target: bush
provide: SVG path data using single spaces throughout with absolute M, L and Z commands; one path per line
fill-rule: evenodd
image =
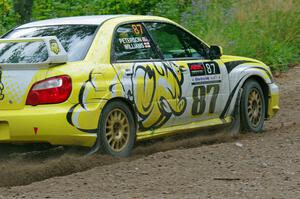
M 159 7 L 155 8 L 152 13 L 166 16 L 180 23 L 204 40 L 213 44 L 218 44 L 224 47 L 225 54 L 231 54 L 243 56 L 247 56 L 259 59 L 270 65 L 273 70 L 282 71 L 287 69 L 289 65 L 299 62 L 300 58 L 300 1 L 296 0 L 287 0 L 283 1 L 275 0 L 243 0 L 239 1 L 235 0 L 220 1 L 214 0 L 194 0 L 182 10 L 180 4 L 183 0 L 175 2 L 171 0 L 167 0 L 158 4 Z
M 300 0 L 230 0 L 223 1 L 215 0 L 150 0 L 146 1 L 140 0 L 93 0 L 89 1 L 81 0 L 74 1 L 52 0 L 35 0 L 32 15 L 32 20 L 36 20 L 68 16 L 88 15 L 99 14 L 146 14 L 163 16 L 174 20 L 181 24 L 207 42 L 223 46 L 225 53 L 256 58 L 261 60 L 270 65 L 273 70 L 278 71 L 285 71 L 289 66 L 300 62 Z M 16 0 L 0 0 L 0 35 L 16 25 L 20 16 L 13 11 L 13 3 Z
M 18 15 L 13 11 L 12 6 L 12 1 L 10 0 L 0 0 L 0 35 L 1 35 L 6 32 L 10 29 L 14 27 L 17 23 L 16 22 L 18 18 Z

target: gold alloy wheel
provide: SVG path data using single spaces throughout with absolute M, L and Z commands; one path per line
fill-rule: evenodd
M 107 142 L 111 150 L 118 152 L 122 151 L 126 146 L 129 140 L 129 132 L 130 130 L 129 123 L 128 119 L 126 115 L 122 110 L 117 108 L 117 109 L 112 110 L 108 115 L 106 121 L 106 130 L 105 134 Z
M 262 99 L 260 94 L 258 90 L 253 88 L 248 97 L 248 114 L 250 122 L 256 127 L 259 125 L 261 119 L 262 113 Z

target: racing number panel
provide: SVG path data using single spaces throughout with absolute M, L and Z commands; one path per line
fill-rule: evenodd
M 209 104 L 209 108 L 208 113 L 212 115 L 215 111 L 215 109 L 216 101 L 220 91 L 220 87 L 219 82 L 220 84 L 221 80 L 222 79 L 210 80 L 210 76 L 215 75 L 220 75 L 220 70 L 219 66 L 216 62 L 212 61 L 211 62 L 197 63 L 192 63 L 188 64 L 192 81 L 192 85 L 196 85 L 193 87 L 192 98 L 193 96 L 192 115 L 194 116 L 203 114 L 207 105 L 206 100 L 206 95 L 210 93 L 212 90 L 212 96 Z M 202 82 L 205 81 L 205 84 Z

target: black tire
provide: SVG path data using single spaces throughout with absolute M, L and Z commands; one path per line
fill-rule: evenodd
M 242 130 L 251 131 L 257 133 L 262 132 L 264 124 L 266 107 L 265 106 L 265 98 L 261 87 L 259 83 L 253 79 L 248 79 L 245 83 L 243 87 L 243 93 L 241 99 L 241 118 Z
M 107 104 L 102 111 L 99 123 L 99 131 L 97 135 L 99 139 L 101 150 L 106 154 L 117 157 L 125 157 L 129 156 L 134 146 L 136 138 L 136 127 L 134 118 L 132 113 L 129 107 L 124 102 L 120 101 L 112 101 Z M 128 139 L 121 148 L 117 150 L 116 147 L 112 146 L 112 142 L 109 142 L 110 139 L 118 140 L 117 137 L 120 134 Z M 112 122 L 111 117 L 115 117 L 111 114 L 119 113 L 119 111 L 121 116 L 123 113 L 126 118 L 128 123 L 128 130 L 126 130 L 126 126 L 122 124 L 124 124 L 120 118 L 120 122 Z M 126 137 L 125 131 L 128 132 Z M 113 125 L 113 129 L 111 128 Z M 110 138 L 111 132 L 112 134 Z M 121 140 L 121 138 L 118 139 Z

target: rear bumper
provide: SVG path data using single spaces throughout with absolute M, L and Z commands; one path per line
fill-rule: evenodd
M 61 104 L 59 105 L 55 105 L 27 106 L 21 110 L 0 110 L 0 142 L 18 143 L 20 142 L 24 143 L 31 142 L 46 142 L 55 145 L 67 145 L 90 146 L 94 144 L 96 138 L 95 134 L 86 133 L 77 129 L 68 122 L 67 118 L 67 114 L 72 105 Z M 83 115 L 84 118 L 94 118 L 96 119 L 90 119 L 88 125 L 97 128 L 100 110 L 98 110 L 99 106 L 95 104 L 95 107 Z M 87 121 L 84 119 L 84 124 Z
M 275 116 L 275 115 L 279 110 L 279 87 L 274 83 L 268 85 L 269 87 L 269 91 L 268 108 L 268 114 L 267 118 L 270 119 Z

